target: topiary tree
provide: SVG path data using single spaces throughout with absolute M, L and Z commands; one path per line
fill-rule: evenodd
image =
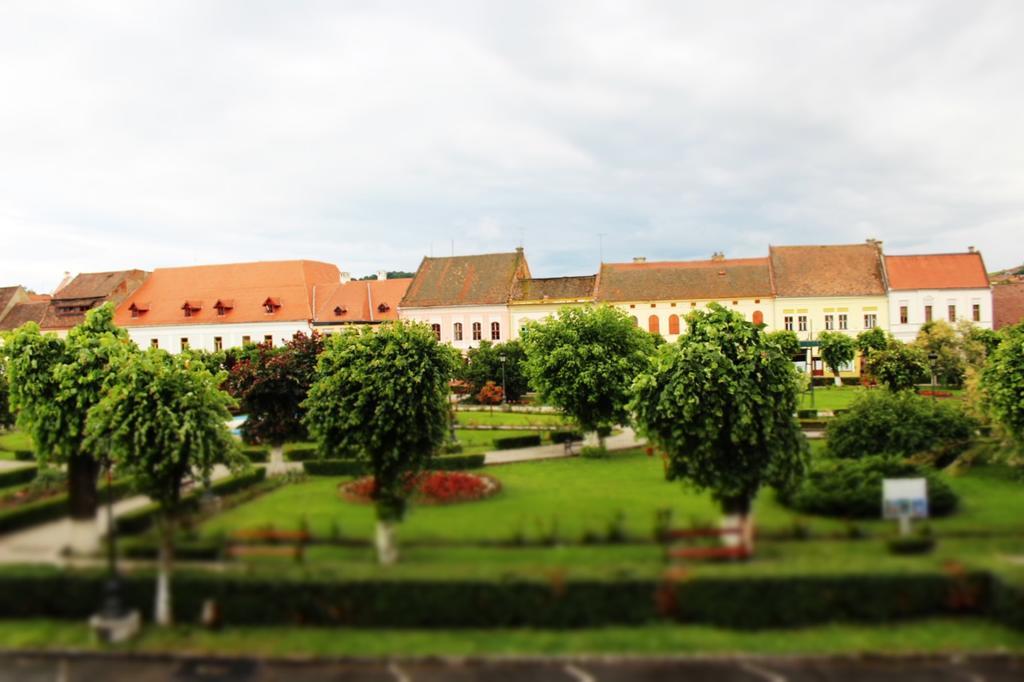
M 772 332 L 766 332 L 765 337 L 776 344 L 782 353 L 791 358 L 803 353 L 798 337 L 795 332 L 786 330 L 780 330 Z
M 225 377 L 210 373 L 205 364 L 186 356 L 172 356 L 161 349 L 151 349 L 122 364 L 111 378 L 108 392 L 89 412 L 86 444 L 91 451 L 108 452 L 115 468 L 133 478 L 137 489 L 159 503 L 158 529 L 160 538 L 159 562 L 154 618 L 159 625 L 171 625 L 172 619 L 170 577 L 172 568 L 175 534 L 180 513 L 183 486 L 191 480 L 208 484 L 215 464 L 240 466 L 243 461 L 227 426 L 232 398 L 218 387 Z
M 470 385 L 469 392 L 473 395 L 479 394 L 490 381 L 501 387 L 504 369 L 504 389 L 506 398 L 511 401 L 519 401 L 529 389 L 527 378 L 523 367 L 526 357 L 522 343 L 518 339 L 495 345 L 485 340 L 480 342 L 479 347 L 471 349 L 467 352 L 466 361 L 462 367 L 459 377 Z
M 242 439 L 249 444 L 265 443 L 272 445 L 271 462 L 283 462 L 283 444 L 288 441 L 306 439 L 307 433 L 303 419 L 306 414 L 302 405 L 315 379 L 317 360 L 323 349 L 323 338 L 315 331 L 310 336 L 299 331 L 284 346 L 277 348 L 262 344 L 233 363 L 226 384 L 227 391 L 236 399 L 247 418 L 241 427 Z
M 857 349 L 865 359 L 868 357 L 872 351 L 878 351 L 886 349 L 889 343 L 889 335 L 880 327 L 875 327 L 858 334 L 855 341 Z
M 556 317 L 528 324 L 523 334 L 523 344 L 526 350 L 526 370 L 531 383 L 539 393 L 542 400 L 559 407 L 587 432 L 597 432 L 599 444 L 603 450 L 606 430 L 616 424 L 629 424 L 631 416 L 628 407 L 631 396 L 630 388 L 635 378 L 649 368 L 654 347 L 651 335 L 639 329 L 624 312 L 608 306 L 595 307 L 563 307 Z
M 886 349 L 872 351 L 867 359 L 866 370 L 890 391 L 897 392 L 911 389 L 927 377 L 928 369 L 928 363 L 926 355 L 920 348 L 906 344 L 895 339 L 890 342 Z
M 632 405 L 640 431 L 668 455 L 667 478 L 688 480 L 701 489 L 709 489 L 727 514 L 738 515 L 742 526 L 748 534 L 751 503 L 759 488 L 766 483 L 785 488 L 799 480 L 805 469 L 807 446 L 795 416 L 798 396 L 798 371 L 776 340 L 738 314 L 714 303 L 705 310 L 694 311 L 687 318 L 687 332 L 674 343 L 660 349 L 651 370 L 640 375 L 635 383 Z
M 477 393 L 476 398 L 477 402 L 483 405 L 500 405 L 504 400 L 504 395 L 500 386 L 497 386 L 494 381 L 488 381 L 482 389 Z
M 344 454 L 364 461 L 374 476 L 373 498 L 377 514 L 376 546 L 381 564 L 393 564 L 398 557 L 394 534 L 395 524 L 401 520 L 405 512 L 408 476 L 424 468 L 446 438 L 449 418 L 447 393 L 454 362 L 451 350 L 437 342 L 427 325 L 399 322 L 383 324 L 377 331 L 365 329 L 360 332 L 337 335 L 329 341 L 318 366 L 317 378 L 304 405 L 307 410 L 306 423 L 322 454 Z
M 818 338 L 819 342 L 819 349 L 822 359 L 834 374 L 834 382 L 836 386 L 841 386 L 840 368 L 853 361 L 856 350 L 856 344 L 853 338 L 840 332 L 826 332 L 821 333 Z
M 35 323 L 28 323 L 7 337 L 3 350 L 7 363 L 11 406 L 18 412 L 17 425 L 31 435 L 39 462 L 67 464 L 70 512 L 73 520 L 94 522 L 98 503 L 97 480 L 103 452 L 90 449 L 84 442 L 88 412 L 105 394 L 105 380 L 138 350 L 124 330 L 113 325 L 113 306 L 108 304 L 88 312 L 84 322 L 70 331 L 64 340 L 52 334 L 42 334 Z M 77 545 L 78 533 L 74 528 L 72 542 Z
M 1024 447 L 1024 324 L 1019 324 L 1014 327 L 1002 330 L 1003 340 L 991 356 L 982 373 L 981 385 L 988 402 L 988 408 L 992 415 L 1004 428 L 1020 447 Z

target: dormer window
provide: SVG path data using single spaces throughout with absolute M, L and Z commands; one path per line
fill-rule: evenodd
M 182 307 L 185 317 L 189 318 L 195 316 L 202 309 L 202 301 L 185 301 Z
M 268 297 L 262 304 L 264 309 L 267 314 L 274 314 L 281 306 L 280 299 L 273 297 Z
M 220 299 L 214 304 L 214 308 L 218 316 L 224 316 L 233 309 L 233 300 L 229 299 Z
M 390 306 L 386 303 L 380 303 L 377 308 L 379 313 L 385 313 L 389 311 L 390 310 Z
M 131 318 L 138 318 L 149 310 L 149 303 L 140 303 L 134 302 L 129 306 L 129 310 Z
M 333 311 L 335 316 L 342 316 L 347 313 L 347 308 L 343 306 L 336 306 Z

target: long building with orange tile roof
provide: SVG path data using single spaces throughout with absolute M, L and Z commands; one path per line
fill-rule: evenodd
M 413 278 L 400 278 L 388 279 L 385 272 L 377 273 L 377 279 L 363 280 L 351 280 L 343 273 L 342 282 L 316 286 L 314 290 L 316 304 L 312 327 L 326 335 L 356 326 L 377 325 L 399 319 L 398 311 L 399 305 Z

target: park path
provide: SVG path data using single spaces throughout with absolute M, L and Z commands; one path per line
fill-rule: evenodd
M 485 465 L 494 465 L 569 457 L 574 456 L 566 452 L 565 447 L 561 444 L 512 449 L 490 451 L 485 453 Z M 621 433 L 606 438 L 606 446 L 609 451 L 616 451 L 629 449 L 646 445 L 646 440 L 639 438 L 631 428 L 624 428 Z
M 0 472 L 9 471 L 35 466 L 34 462 L 15 460 L 0 460 Z
M 75 543 L 79 553 L 92 553 L 100 551 L 102 538 L 108 529 L 106 505 L 102 503 L 95 524 L 73 524 L 70 518 L 66 517 L 34 526 L 12 533 L 0 536 L 0 564 L 48 564 L 62 566 L 69 564 L 69 560 L 64 551 L 70 540 L 74 529 Z M 115 518 L 144 507 L 152 502 L 149 497 L 138 495 L 115 502 L 113 508 Z M 213 473 L 213 481 L 229 476 L 230 472 L 226 467 L 218 466 Z

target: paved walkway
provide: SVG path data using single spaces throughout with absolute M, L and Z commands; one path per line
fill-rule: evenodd
M 568 457 L 573 455 L 567 454 L 563 444 L 539 446 L 524 448 L 492 451 L 485 453 L 485 464 L 492 465 Z M 606 446 L 609 451 L 616 451 L 629 449 L 645 445 L 647 440 L 639 438 L 631 428 L 624 428 L 622 432 L 606 439 Z
M 0 460 L 0 472 L 13 470 L 35 466 L 35 462 L 15 460 Z

